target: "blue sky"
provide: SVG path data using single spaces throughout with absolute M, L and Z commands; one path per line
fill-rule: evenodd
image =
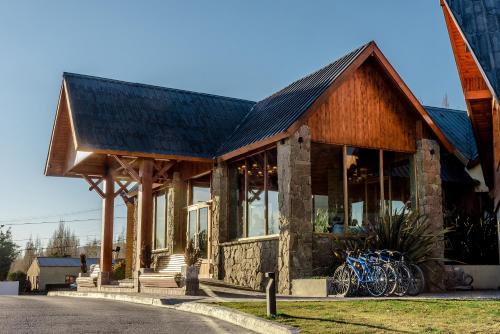
M 426 104 L 440 106 L 444 95 L 448 95 L 450 107 L 464 108 L 463 97 L 441 9 L 438 0 L 318 1 L 125 1 L 0 1 L 0 172 L 3 190 L 0 194 L 0 223 L 11 223 L 85 219 L 96 219 L 92 221 L 68 223 L 84 241 L 100 234 L 100 200 L 82 180 L 44 177 L 43 172 L 63 71 L 67 71 L 255 100 L 261 99 L 306 74 L 317 69 L 354 48 L 371 40 L 375 41 L 420 101 Z M 14 240 L 24 240 L 31 234 L 48 238 L 56 224 L 13 226 Z M 125 221 L 118 217 L 114 231 L 120 232 Z M 116 209 L 116 216 L 124 216 L 123 205 Z M 89 211 L 77 214 L 66 213 Z

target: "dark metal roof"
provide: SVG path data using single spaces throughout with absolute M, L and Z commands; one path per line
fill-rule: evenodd
M 64 78 L 69 98 L 78 146 L 88 150 L 111 150 L 205 158 L 213 158 L 217 150 L 255 103 L 250 101 L 213 95 L 114 80 L 69 73 L 65 73 Z
M 500 1 L 496 0 L 446 0 L 447 3 L 453 15 L 485 74 L 497 97 L 500 98 Z
M 441 130 L 447 138 L 464 157 L 471 161 L 478 159 L 478 150 L 473 130 L 471 121 L 466 111 L 427 106 L 423 106 L 435 123 Z
M 37 257 L 37 260 L 40 267 L 80 267 L 80 258 L 62 257 Z M 87 258 L 86 260 L 87 266 L 94 264 L 99 264 L 99 258 Z
M 319 70 L 293 83 L 274 94 L 259 102 L 254 106 L 237 127 L 227 141 L 225 141 L 218 151 L 218 155 L 222 155 L 255 142 L 265 139 L 284 132 L 296 121 L 297 121 L 320 95 L 339 77 L 370 43 L 368 43 L 358 48 Z

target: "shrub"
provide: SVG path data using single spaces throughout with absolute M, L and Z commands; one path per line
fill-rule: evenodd
M 118 261 L 113 265 L 112 272 L 112 279 L 115 280 L 121 280 L 125 279 L 125 261 Z
M 25 272 L 21 271 L 18 271 L 14 272 L 10 272 L 7 277 L 7 280 L 10 281 L 18 281 L 19 283 L 19 292 L 21 293 L 25 291 L 26 285 L 27 274 Z
M 195 264 L 199 261 L 201 254 L 200 250 L 199 249 L 195 247 L 194 242 L 193 240 L 190 240 L 187 245 L 185 251 L 184 258 L 185 256 L 185 261 L 188 266 L 191 266 Z
M 446 243 L 445 254 L 447 259 L 470 264 L 498 264 L 498 240 L 497 221 L 493 216 L 488 214 L 484 217 L 472 216 L 456 211 L 445 212 L 444 220 L 445 224 L 451 231 L 446 237 Z

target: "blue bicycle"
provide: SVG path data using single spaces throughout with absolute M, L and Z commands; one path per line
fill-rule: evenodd
M 385 293 L 388 286 L 388 281 L 387 274 L 381 263 L 375 260 L 369 259 L 361 255 L 357 257 L 351 256 L 351 252 L 347 252 L 346 262 L 337 268 L 334 274 L 333 281 L 335 293 L 338 295 L 343 296 L 351 295 L 359 291 L 361 286 L 365 287 L 369 294 L 375 297 L 381 296 Z

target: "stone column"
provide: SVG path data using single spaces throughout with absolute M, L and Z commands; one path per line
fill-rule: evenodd
M 127 200 L 126 204 L 127 208 L 127 216 L 126 239 L 126 253 L 125 264 L 126 262 L 125 277 L 128 278 L 132 278 L 133 268 L 134 247 L 135 231 L 134 225 L 135 223 L 135 209 L 134 200 L 131 198 Z
M 183 181 L 179 172 L 174 172 L 172 181 L 168 191 L 167 223 L 168 227 L 168 242 L 172 242 L 168 246 L 171 253 L 179 254 L 184 252 L 186 244 L 186 220 L 187 213 L 185 209 L 187 205 L 187 187 L 186 182 Z
M 212 219 L 211 221 L 212 225 L 211 234 L 212 238 L 211 253 L 211 268 L 214 279 L 223 279 L 220 276 L 221 271 L 220 264 L 220 257 L 219 244 L 228 241 L 228 228 L 227 224 L 228 218 L 228 214 L 227 210 L 228 206 L 228 171 L 226 163 L 221 162 L 214 168 L 212 176 Z
M 100 261 L 100 275 L 99 284 L 107 284 L 110 280 L 112 269 L 113 231 L 114 217 L 114 183 L 113 176 L 109 170 L 103 181 L 103 187 L 105 196 L 103 200 L 102 217 L 102 229 Z
M 280 213 L 280 229 L 278 263 L 278 292 L 284 294 L 291 294 L 292 279 L 308 277 L 312 274 L 312 236 L 313 228 L 311 220 L 312 205 L 311 184 L 311 173 L 310 150 L 311 146 L 310 129 L 304 124 L 296 133 L 279 143 L 277 148 L 278 164 L 279 205 Z
M 426 215 L 431 225 L 431 229 L 438 230 L 443 229 L 443 215 L 442 192 L 441 176 L 440 153 L 440 149 L 439 145 L 436 141 L 428 139 L 421 139 L 417 141 L 417 150 L 414 157 L 415 180 L 416 184 L 412 187 L 416 193 L 415 195 L 418 211 L 422 214 Z M 434 257 L 444 258 L 444 242 L 438 242 L 434 248 Z M 436 268 L 435 274 L 432 275 L 431 279 L 437 287 L 442 285 L 442 271 Z

